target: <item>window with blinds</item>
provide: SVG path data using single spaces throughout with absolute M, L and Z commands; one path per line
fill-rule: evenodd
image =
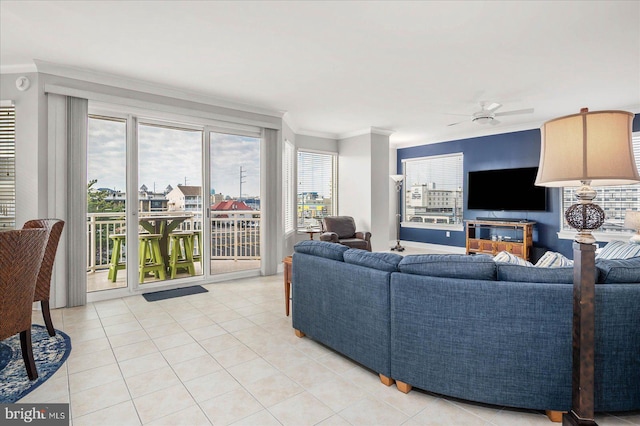
M 294 230 L 294 206 L 293 202 L 294 186 L 294 146 L 286 139 L 284 145 L 283 166 L 282 170 L 283 178 L 283 206 L 284 218 L 283 222 L 285 234 Z
M 640 211 L 640 184 L 632 185 L 594 187 L 597 193 L 594 202 L 600 206 L 605 212 L 605 222 L 597 232 L 613 233 L 628 232 L 623 226 L 626 210 L 631 210 Z M 576 202 L 576 198 L 575 193 L 578 188 L 563 188 L 562 193 L 562 218 L 563 222 L 562 229 L 568 231 L 576 231 L 569 226 L 564 218 L 564 214 L 569 207 Z M 640 167 L 640 131 L 633 134 L 632 141 L 636 167 Z
M 15 129 L 15 107 L 11 105 L 6 107 L 4 104 L 0 106 L 0 230 L 7 230 L 15 228 Z
M 299 151 L 297 158 L 298 177 L 297 200 L 297 220 L 298 228 L 318 227 L 322 218 L 336 214 L 337 200 L 337 155 L 322 153 Z
M 442 225 L 461 225 L 463 220 L 463 153 L 426 157 L 403 160 L 404 171 L 403 198 L 403 221 L 407 227 L 413 224 Z

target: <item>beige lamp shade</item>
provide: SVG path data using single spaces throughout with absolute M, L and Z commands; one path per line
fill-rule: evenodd
M 591 186 L 601 186 L 631 184 L 640 181 L 635 162 L 632 145 L 632 128 L 633 114 L 623 111 L 603 111 L 589 112 L 584 108 L 580 113 L 559 118 L 545 122 L 541 128 L 541 153 L 538 174 L 535 184 L 539 186 L 556 187 L 568 187 L 581 186 L 581 181 L 591 181 Z
M 399 174 L 395 175 L 390 175 L 390 177 L 393 181 L 397 183 L 403 181 L 404 177 L 403 175 Z

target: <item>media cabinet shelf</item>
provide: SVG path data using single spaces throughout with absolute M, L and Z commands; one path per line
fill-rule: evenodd
M 473 254 L 477 253 L 495 255 L 502 251 L 506 251 L 524 259 L 529 260 L 532 245 L 533 229 L 536 222 L 530 221 L 517 221 L 470 220 L 466 222 L 466 254 Z

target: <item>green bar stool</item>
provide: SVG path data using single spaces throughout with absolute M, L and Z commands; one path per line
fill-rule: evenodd
M 161 234 L 139 234 L 139 282 L 144 283 L 145 274 L 150 273 L 154 274 L 155 278 L 162 280 L 166 280 L 165 264 L 161 253 L 160 246 Z
M 111 282 L 115 282 L 117 277 L 117 271 L 126 269 L 126 263 L 121 261 L 122 248 L 124 244 L 125 240 L 125 234 L 112 234 L 108 236 L 113 242 L 113 246 L 111 256 L 109 270 L 108 274 L 108 278 Z
M 170 262 L 169 260 L 170 278 L 175 278 L 176 274 L 179 269 L 186 269 L 191 276 L 195 275 L 195 268 L 193 256 L 193 242 L 194 232 L 176 232 L 169 234 Z
M 193 231 L 194 247 L 193 261 L 196 262 L 200 262 L 201 267 L 202 265 L 202 253 L 203 249 L 202 244 L 202 232 L 200 231 Z M 195 241 L 197 238 L 197 246 Z M 195 248 L 196 247 L 197 247 L 197 251 L 196 253 Z

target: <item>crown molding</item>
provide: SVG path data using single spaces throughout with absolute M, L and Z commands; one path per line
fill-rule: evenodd
M 384 136 L 390 136 L 395 133 L 395 130 L 381 128 L 375 127 L 371 127 L 370 130 L 372 134 L 376 134 Z
M 296 134 L 306 136 L 322 138 L 335 140 L 339 139 L 339 135 L 334 133 L 317 131 L 308 130 L 304 129 L 300 129 Z
M 282 117 L 283 122 L 289 127 L 294 134 L 298 134 L 299 132 L 299 127 L 297 123 L 290 113 L 289 112 L 285 112 Z
M 338 139 L 345 139 L 357 136 L 372 134 L 376 134 L 384 136 L 389 136 L 395 132 L 392 130 L 374 127 L 366 128 L 350 132 L 343 133 L 338 135 Z
M 280 118 L 284 115 L 285 111 L 279 111 L 236 102 L 221 99 L 202 94 L 179 89 L 172 87 L 94 70 L 70 66 L 34 59 L 37 72 L 104 85 L 112 86 L 124 89 L 138 91 L 152 94 L 201 103 L 214 106 Z
M 0 65 L 0 74 L 11 74 L 30 73 L 34 73 L 38 71 L 35 64 L 18 64 L 14 65 Z

